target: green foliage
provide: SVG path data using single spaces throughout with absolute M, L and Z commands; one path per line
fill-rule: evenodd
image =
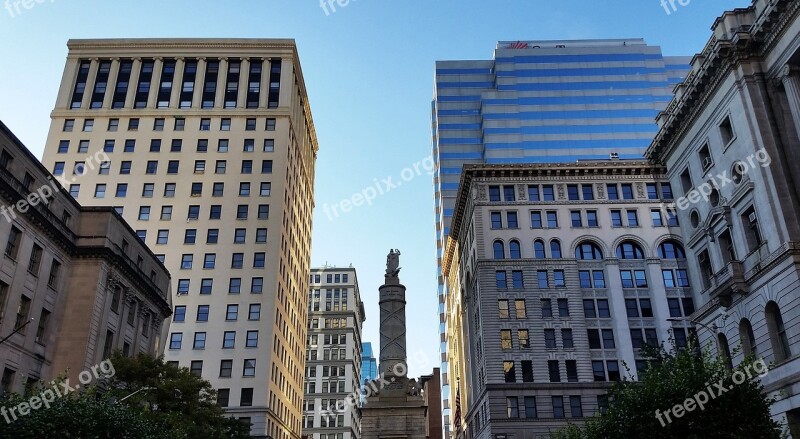
M 725 359 L 716 358 L 709 352 L 693 352 L 689 349 L 678 349 L 672 354 L 661 348 L 647 348 L 643 354 L 650 360 L 650 366 L 638 382 L 625 380 L 614 385 L 609 393 L 610 405 L 607 414 L 588 420 L 582 428 L 571 425 L 553 434 L 552 439 L 608 439 L 631 438 L 666 439 L 780 439 L 782 435 L 780 425 L 771 419 L 769 408 L 773 402 L 762 393 L 763 388 L 758 379 L 759 372 L 763 373 L 764 367 L 754 371 L 755 358 L 748 358 L 732 370 L 727 368 Z M 709 397 L 702 411 L 696 404 L 700 392 L 710 393 L 709 386 L 716 397 Z M 694 405 L 694 409 L 677 418 L 673 413 L 677 404 L 689 406 Z M 731 377 L 738 371 L 744 373 L 745 381 L 735 385 Z M 715 384 L 722 383 L 727 392 L 721 393 Z M 671 410 L 668 422 L 664 412 Z M 661 415 L 661 422 L 656 415 L 657 410 Z
M 237 420 L 224 416 L 224 412 L 216 403 L 216 392 L 208 382 L 190 373 L 188 369 L 167 365 L 161 357 L 156 358 L 145 355 L 125 357 L 116 352 L 111 359 L 115 374 L 94 386 L 56 399 L 49 408 L 43 407 L 8 423 L 0 415 L 0 438 L 38 439 L 50 437 L 84 439 L 248 439 L 250 427 Z M 41 393 L 47 388 L 39 385 L 26 390 L 25 394 L 12 394 L 0 399 L 0 407 L 12 408 Z

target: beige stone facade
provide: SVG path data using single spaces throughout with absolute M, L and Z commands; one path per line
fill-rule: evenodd
M 750 353 L 776 366 L 762 380 L 766 392 L 777 400 L 771 408 L 774 418 L 786 426 L 792 438 L 800 438 L 800 222 L 800 77 L 800 2 L 790 0 L 754 0 L 751 6 L 723 13 L 712 26 L 713 33 L 704 50 L 693 57 L 691 73 L 676 89 L 676 96 L 658 119 L 660 130 L 646 153 L 651 160 L 665 164 L 677 198 L 678 214 L 690 264 L 690 274 L 698 309 L 691 317 L 697 322 L 700 341 L 738 364 Z
M 165 345 L 165 360 L 189 367 L 219 390 L 219 401 L 231 415 L 251 422 L 253 436 L 279 439 L 300 438 L 307 314 L 306 301 L 317 141 L 294 40 L 249 39 L 124 39 L 116 40 L 72 40 L 44 154 L 44 165 L 71 180 L 67 188 L 82 205 L 115 206 L 170 270 L 175 313 Z M 104 151 L 109 157 L 96 164 L 87 158 Z
M 606 393 L 611 383 L 624 377 L 634 379 L 646 366 L 639 348 L 672 340 L 684 347 L 694 331 L 687 317 L 695 310 L 687 279 L 687 263 L 675 218 L 662 208 L 674 197 L 663 166 L 652 166 L 643 160 L 611 160 L 560 164 L 465 165 L 444 260 L 449 294 L 447 303 L 448 359 L 453 385 L 448 399 L 453 402 L 449 429 L 459 438 L 540 439 L 569 423 L 579 423 L 607 407 Z
M 170 279 L 168 271 L 121 217 L 110 208 L 82 207 L 52 180 L 52 176 L 6 127 L 0 122 L 0 195 L 2 199 L 0 234 L 4 243 L 0 264 L 0 337 L 10 336 L 0 346 L 0 365 L 3 369 L 2 391 L 21 391 L 26 383 L 42 380 L 47 381 L 67 371 L 73 383 L 78 383 L 78 373 L 89 370 L 108 358 L 115 349 L 127 355 L 142 353 L 157 355 L 162 351 L 167 326 L 163 322 L 171 314 Z

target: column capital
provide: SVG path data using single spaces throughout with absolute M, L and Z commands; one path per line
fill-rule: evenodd
M 797 74 L 800 70 L 798 67 L 790 64 L 785 64 L 787 65 L 784 65 L 780 72 L 779 77 L 781 80 L 785 80 L 787 78 Z

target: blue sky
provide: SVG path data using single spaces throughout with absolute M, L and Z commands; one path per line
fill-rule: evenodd
M 423 162 L 430 153 L 430 101 L 432 96 L 434 61 L 441 59 L 490 59 L 497 40 L 618 38 L 643 37 L 649 44 L 660 45 L 666 55 L 691 55 L 701 50 L 709 38 L 712 21 L 724 10 L 750 5 L 750 0 L 694 0 L 667 15 L 659 0 L 567 0 L 551 2 L 525 0 L 465 1 L 448 0 L 416 1 L 353 0 L 326 15 L 317 0 L 149 0 L 127 1 L 43 0 L 13 16 L 5 9 L 0 10 L 0 120 L 7 124 L 37 156 L 41 157 L 66 53 L 68 38 L 209 37 L 293 38 L 297 41 L 320 146 L 316 172 L 317 183 L 312 264 L 351 265 L 357 268 L 367 315 L 363 340 L 378 343 L 377 287 L 382 283 L 385 257 L 391 247 L 403 250 L 401 279 L 407 287 L 408 348 L 412 375 L 427 373 L 438 363 L 438 323 L 434 227 L 431 177 L 424 172 Z M 409 181 L 376 199 L 371 206 L 362 206 L 332 219 L 323 210 L 389 177 L 398 182 L 403 174 Z

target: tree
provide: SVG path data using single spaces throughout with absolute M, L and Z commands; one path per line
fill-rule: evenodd
M 225 416 L 224 411 L 217 403 L 217 392 L 209 382 L 198 377 L 185 368 L 176 367 L 165 363 L 162 357 L 154 357 L 143 354 L 132 357 L 126 357 L 117 352 L 112 355 L 111 361 L 116 372 L 107 382 L 107 397 L 121 399 L 131 395 L 123 404 L 141 407 L 153 417 L 173 429 L 185 432 L 188 438 L 227 439 L 249 438 L 250 427 L 238 420 Z
M 30 387 L 22 394 L 8 394 L 0 399 L 0 438 L 35 439 L 54 437 L 69 439 L 195 439 L 248 439 L 250 430 L 249 425 L 225 416 L 223 409 L 216 404 L 216 392 L 208 382 L 192 374 L 188 369 L 175 367 L 164 363 L 163 358 L 141 354 L 135 357 L 126 357 L 117 352 L 107 363 L 114 366 L 109 376 L 91 386 L 74 392 L 49 398 L 52 402 L 35 410 L 25 410 L 25 416 L 8 417 L 8 423 L 4 417 L 9 415 L 7 409 L 31 402 L 53 387 L 42 383 Z M 63 377 L 57 382 L 65 382 Z
M 715 357 L 708 351 L 702 352 L 679 348 L 668 353 L 663 347 L 643 349 L 643 354 L 650 364 L 638 381 L 625 380 L 614 385 L 609 392 L 610 406 L 605 414 L 587 421 L 583 427 L 571 425 L 551 435 L 552 439 L 616 439 L 620 438 L 679 439 L 779 439 L 783 436 L 780 425 L 771 419 L 769 408 L 774 401 L 765 396 L 759 378 L 769 372 L 766 363 L 751 357 L 730 370 L 728 359 Z

